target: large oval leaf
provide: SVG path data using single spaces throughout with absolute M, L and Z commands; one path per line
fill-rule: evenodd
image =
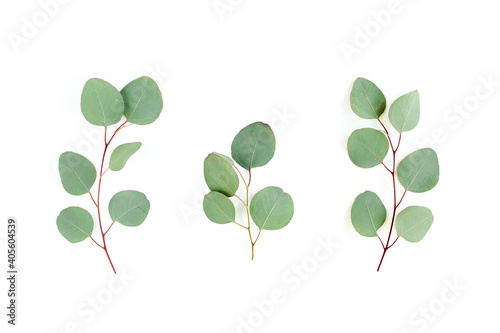
M 161 92 L 155 81 L 148 77 L 143 76 L 133 81 L 126 85 L 121 91 L 124 100 L 125 106 L 124 114 L 128 121 L 128 122 L 143 125 L 149 124 L 155 121 L 159 116 L 163 107 L 163 102 Z
M 369 119 L 377 119 L 382 115 L 386 107 L 386 101 L 385 97 L 378 87 L 375 84 L 368 80 L 363 78 L 357 78 L 354 83 L 350 97 L 350 102 L 353 112 L 362 118 Z
M 365 128 L 354 131 L 348 139 L 348 153 L 351 160 L 354 164 L 362 168 L 370 168 L 378 165 L 382 163 L 389 149 L 389 144 L 387 138 L 382 132 L 369 128 Z
M 291 196 L 278 187 L 267 187 L 255 194 L 251 202 L 250 209 L 251 216 L 254 222 L 260 229 L 269 230 L 276 230 L 285 227 L 291 220 L 294 214 L 294 205 Z
M 97 78 L 94 78 L 87 81 L 83 89 L 81 97 L 81 110 L 86 120 L 92 124 L 100 126 L 107 126 L 115 124 L 120 120 L 124 113 L 124 102 L 122 96 L 118 90 L 108 82 Z
M 416 151 L 404 158 L 400 163 L 397 169 L 398 178 L 402 185 L 409 191 L 417 193 L 420 193 L 428 191 L 435 187 L 439 179 L 439 167 L 437 155 L 431 148 L 425 148 Z
M 433 217 L 432 213 L 428 208 L 419 206 L 410 206 L 405 209 L 398 214 L 396 221 L 396 229 L 398 236 L 403 238 L 410 242 L 418 242 L 423 239 L 426 234 L 430 228 L 433 222 Z
M 261 122 L 256 122 L 242 129 L 234 138 L 231 147 L 231 153 L 234 160 L 240 165 L 247 170 L 266 165 L 272 158 L 274 156 L 276 143 L 274 134 L 270 126 Z
M 234 169 L 227 159 L 216 153 L 213 153 L 208 155 L 204 162 L 204 174 L 206 182 L 210 190 L 219 192 L 229 197 L 234 196 L 239 186 L 239 178 Z
M 72 243 L 77 243 L 82 241 L 91 236 L 93 229 L 93 218 L 89 212 L 79 207 L 68 207 L 60 212 L 56 222 L 57 223 L 57 227 L 62 236 Z
M 386 209 L 379 197 L 374 193 L 370 191 L 367 191 L 357 196 L 352 206 L 351 213 L 351 221 L 356 231 L 360 234 L 367 237 L 373 237 L 377 236 L 377 231 L 384 223 L 386 219 Z
M 111 155 L 110 160 L 109 166 L 110 170 L 114 171 L 118 171 L 122 169 L 125 165 L 129 158 L 143 145 L 139 142 L 135 142 L 133 143 L 129 143 L 123 144 L 115 148 L 115 149 Z
M 220 224 L 224 224 L 228 223 L 235 222 L 235 216 L 236 214 L 234 205 L 230 199 L 223 194 L 219 192 L 211 192 L 205 195 L 203 203 L 203 208 L 206 215 L 212 222 Z
M 394 101 L 390 108 L 389 113 L 389 118 L 391 123 L 395 128 L 400 133 L 414 129 L 417 125 L 419 121 L 420 113 L 420 108 L 419 95 L 418 91 L 414 91 L 400 97 Z
M 145 195 L 139 191 L 127 190 L 116 193 L 110 200 L 108 208 L 110 216 L 112 220 L 120 223 L 125 226 L 138 226 L 142 224 L 146 218 L 150 208 L 150 203 Z
M 71 152 L 64 152 L 59 159 L 59 172 L 63 187 L 69 194 L 76 195 L 81 195 L 89 192 L 96 179 L 96 169 L 90 161 L 81 155 Z

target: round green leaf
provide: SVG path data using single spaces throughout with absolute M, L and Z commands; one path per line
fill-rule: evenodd
M 150 208 L 150 203 L 145 195 L 139 191 L 127 190 L 116 193 L 111 199 L 109 203 L 108 209 L 112 220 L 120 223 L 125 226 L 138 226 L 142 224 L 146 218 Z
M 294 205 L 291 196 L 278 187 L 267 187 L 255 194 L 251 202 L 250 209 L 251 216 L 254 222 L 260 229 L 269 230 L 276 230 L 285 227 L 291 220 L 294 214 Z
M 225 155 L 218 153 L 215 152 L 213 153 L 221 157 L 226 160 L 229 164 L 233 166 L 234 165 L 234 161 L 229 157 Z
M 71 152 L 64 152 L 59 159 L 59 172 L 63 187 L 69 194 L 76 195 L 81 195 L 89 192 L 96 179 L 96 169 L 90 161 L 81 155 Z
M 386 107 L 386 101 L 385 97 L 378 87 L 375 84 L 368 80 L 363 78 L 357 78 L 354 83 L 350 97 L 350 102 L 353 112 L 362 118 L 369 119 L 377 119 L 382 115 Z
M 224 195 L 218 192 L 211 192 L 205 195 L 203 203 L 203 208 L 206 215 L 212 222 L 220 224 L 224 224 L 228 223 L 235 222 L 235 216 L 236 214 L 234 205 L 231 200 Z
M 400 97 L 394 101 L 390 108 L 389 113 L 389 118 L 391 123 L 395 128 L 400 133 L 414 129 L 417 125 L 419 121 L 420 114 L 420 110 L 419 95 L 418 91 L 414 91 Z
M 91 236 L 93 229 L 93 218 L 89 212 L 79 207 L 69 207 L 61 211 L 56 221 L 57 227 L 62 236 L 72 243 L 77 243 L 82 241 Z
M 234 196 L 239 186 L 239 178 L 234 169 L 227 159 L 216 153 L 210 153 L 204 161 L 204 174 L 206 182 L 210 190 L 219 192 L 229 197 Z
M 120 120 L 124 113 L 124 102 L 122 96 L 118 90 L 108 82 L 97 78 L 94 78 L 87 81 L 83 89 L 81 97 L 81 109 L 84 116 L 87 121 L 94 125 L 103 126 L 107 126 L 115 124 Z
M 362 129 L 358 129 L 352 133 L 348 140 L 348 153 L 352 162 L 359 167 L 364 168 L 370 168 L 381 164 L 387 153 L 389 148 L 389 144 L 387 138 L 382 132 L 369 128 Z
M 139 142 L 135 142 L 133 143 L 129 143 L 123 144 L 115 148 L 115 149 L 111 155 L 110 160 L 109 166 L 110 170 L 114 171 L 118 171 L 122 169 L 125 165 L 129 158 L 143 145 Z
M 396 221 L 396 230 L 399 237 L 401 237 L 410 242 L 418 242 L 423 239 L 426 234 L 430 228 L 433 222 L 433 217 L 432 213 L 428 208 L 419 206 L 410 206 L 405 209 L 398 214 Z
M 163 107 L 163 102 L 161 92 L 155 81 L 148 77 L 143 76 L 127 84 L 121 91 L 124 100 L 125 106 L 124 114 L 128 121 L 128 122 L 143 125 L 149 124 L 155 121 L 159 116 Z
M 231 153 L 234 160 L 240 165 L 247 170 L 266 165 L 272 158 L 274 156 L 276 143 L 274 134 L 270 126 L 261 122 L 256 122 L 242 129 L 234 138 L 231 147 Z
M 374 193 L 370 191 L 366 191 L 366 192 L 359 194 L 356 198 L 352 206 L 351 213 L 351 220 L 353 225 L 357 232 L 363 236 L 369 237 L 373 237 L 377 236 L 377 231 L 384 223 L 386 219 L 386 209 L 379 197 Z
M 439 167 L 437 155 L 431 148 L 425 148 L 416 151 L 404 158 L 400 163 L 397 169 L 398 178 L 401 184 L 409 191 L 417 193 L 420 193 L 428 191 L 435 187 L 439 179 Z

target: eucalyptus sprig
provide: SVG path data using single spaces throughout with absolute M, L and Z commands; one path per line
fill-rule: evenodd
M 379 270 L 386 253 L 397 241 L 401 237 L 410 242 L 418 242 L 423 239 L 433 223 L 433 214 L 428 208 L 419 206 L 411 206 L 404 209 L 396 216 L 397 211 L 401 204 L 407 192 L 422 193 L 430 190 L 435 187 L 439 179 L 439 168 L 438 159 L 435 151 L 429 148 L 420 149 L 408 155 L 401 161 L 396 170 L 396 155 L 401 143 L 402 133 L 413 129 L 417 126 L 420 116 L 420 105 L 418 91 L 413 91 L 400 97 L 394 101 L 389 110 L 389 119 L 391 124 L 400 133 L 397 142 L 392 140 L 386 127 L 380 118 L 386 108 L 386 101 L 385 97 L 378 87 L 370 81 L 359 77 L 354 83 L 350 97 L 350 102 L 353 112 L 362 118 L 369 119 L 376 119 L 382 128 L 382 131 L 369 128 L 358 129 L 352 133 L 348 140 L 348 154 L 352 162 L 360 168 L 370 168 L 380 164 L 391 174 L 393 189 L 393 209 L 388 237 L 385 245 L 378 233 L 378 229 L 385 223 L 387 214 L 386 209 L 380 198 L 373 192 L 367 191 L 357 196 L 352 206 L 351 213 L 351 221 L 356 231 L 360 234 L 367 237 L 378 237 L 383 248 L 383 254 L 377 269 Z M 404 189 L 403 194 L 398 198 L 396 188 L 396 175 Z M 392 155 L 392 167 L 388 166 L 383 162 L 390 148 Z M 397 237 L 391 244 L 391 236 L 395 226 Z
M 294 206 L 291 196 L 278 187 L 266 187 L 255 194 L 250 202 L 249 194 L 252 178 L 252 169 L 266 165 L 274 156 L 276 143 L 274 134 L 270 126 L 261 122 L 256 122 L 242 129 L 233 140 L 231 147 L 231 154 L 232 158 L 218 153 L 212 153 L 207 156 L 204 162 L 204 177 L 211 192 L 205 195 L 203 203 L 203 208 L 206 215 L 213 223 L 221 224 L 234 223 L 248 231 L 252 250 L 252 261 L 254 258 L 254 248 L 263 230 L 278 230 L 288 225 L 294 215 Z M 236 197 L 245 207 L 247 218 L 247 225 L 236 222 L 236 209 L 230 197 Z M 246 199 L 241 198 L 237 193 L 239 182 L 238 174 L 245 185 Z M 252 235 L 251 220 L 260 229 L 255 240 Z M 248 182 L 234 162 L 234 161 L 248 172 Z
M 77 243 L 89 238 L 105 252 L 115 274 L 117 274 L 109 254 L 106 237 L 113 225 L 117 222 L 125 226 L 140 226 L 146 218 L 150 208 L 150 202 L 143 193 L 131 190 L 121 191 L 115 194 L 111 199 L 108 206 L 109 214 L 112 222 L 106 230 L 103 224 L 101 199 L 102 179 L 108 170 L 115 171 L 121 170 L 129 159 L 141 146 L 140 142 L 122 144 L 115 148 L 110 157 L 108 166 L 105 170 L 106 154 L 116 134 L 132 124 L 146 125 L 155 121 L 159 116 L 163 107 L 163 103 L 161 93 L 156 83 L 150 77 L 141 77 L 129 83 L 120 91 L 106 81 L 96 78 L 91 79 L 86 82 L 81 97 L 81 110 L 85 119 L 93 125 L 104 127 L 104 147 L 100 167 L 97 192 L 95 196 L 90 191 L 97 178 L 97 172 L 94 166 L 88 159 L 81 155 L 73 152 L 64 152 L 59 159 L 59 169 L 60 177 L 63 187 L 69 194 L 77 196 L 87 194 L 96 208 L 102 244 L 95 240 L 92 234 L 94 227 L 94 221 L 92 215 L 85 209 L 78 207 L 69 207 L 61 211 L 56 221 L 59 232 L 71 243 Z M 109 127 L 120 122 L 122 118 L 126 119 L 112 131 Z

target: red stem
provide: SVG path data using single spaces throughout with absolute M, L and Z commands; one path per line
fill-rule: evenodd
M 103 246 L 101 246 L 96 242 L 105 252 L 112 268 L 114 273 L 117 274 L 115 269 L 112 261 L 110 257 L 106 243 L 105 237 L 107 233 L 113 225 L 114 221 L 110 226 L 106 232 L 104 232 L 102 224 L 100 206 L 100 198 L 102 178 L 104 173 L 103 172 L 106 153 L 108 148 L 110 144 L 117 132 L 123 128 L 127 121 L 126 121 L 118 127 L 113 134 L 107 142 L 107 125 L 105 128 L 104 141 L 105 145 L 102 157 L 100 171 L 97 196 L 97 202 L 93 202 L 96 204 L 98 216 L 100 230 L 102 237 L 103 242 Z

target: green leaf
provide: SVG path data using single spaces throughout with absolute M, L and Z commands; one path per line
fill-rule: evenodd
M 429 148 L 425 148 L 416 151 L 404 158 L 400 163 L 397 169 L 398 178 L 402 185 L 409 191 L 417 193 L 420 193 L 428 191 L 435 187 L 439 179 L 439 168 L 438 159 L 435 151 Z
M 378 165 L 382 163 L 389 149 L 389 144 L 387 138 L 382 132 L 369 128 L 362 129 L 358 129 L 352 133 L 348 140 L 348 153 L 352 162 L 359 167 L 364 168 L 370 168 Z
M 204 161 L 204 174 L 206 182 L 210 190 L 219 192 L 229 197 L 234 196 L 239 186 L 239 180 L 235 170 L 234 169 L 227 159 L 216 153 L 210 153 Z
M 63 187 L 69 194 L 76 195 L 81 195 L 89 192 L 96 179 L 96 169 L 90 161 L 81 155 L 71 152 L 64 152 L 59 159 L 59 172 Z
M 212 222 L 220 224 L 224 224 L 228 223 L 235 222 L 235 216 L 236 214 L 234 205 L 231 200 L 224 195 L 218 192 L 211 192 L 205 195 L 203 203 L 203 208 L 206 215 Z
M 251 216 L 256 225 L 261 229 L 268 230 L 276 230 L 285 227 L 291 220 L 294 214 L 294 205 L 291 196 L 278 187 L 268 187 L 256 193 L 251 202 L 250 209 Z
M 163 102 L 161 92 L 155 81 L 148 77 L 143 76 L 127 84 L 121 91 L 125 105 L 125 109 L 124 114 L 130 123 L 145 125 L 154 122 L 159 116 L 163 107 Z
M 351 220 L 353 225 L 357 232 L 363 236 L 369 237 L 373 237 L 377 236 L 377 231 L 384 223 L 386 219 L 386 209 L 379 197 L 374 193 L 370 191 L 366 191 L 366 192 L 359 194 L 356 198 L 352 206 L 351 213 Z
M 72 243 L 77 243 L 82 241 L 91 236 L 93 229 L 93 218 L 89 212 L 79 207 L 69 207 L 61 211 L 56 221 L 57 227 L 62 236 Z
M 237 134 L 233 140 L 231 148 L 231 153 L 234 160 L 240 165 L 247 170 L 266 165 L 272 158 L 274 156 L 276 143 L 274 134 L 270 126 L 261 122 L 256 122 L 244 128 Z
M 86 120 L 94 125 L 103 126 L 109 126 L 119 122 L 124 113 L 124 102 L 122 96 L 118 90 L 108 82 L 97 78 L 94 78 L 87 81 L 83 89 L 81 97 L 81 110 Z
M 395 128 L 400 133 L 412 130 L 416 127 L 419 121 L 420 113 L 420 108 L 419 95 L 418 91 L 414 91 L 400 97 L 394 101 L 390 108 L 389 113 L 389 118 L 391 123 Z
M 129 158 L 140 148 L 142 144 L 138 142 L 123 144 L 115 148 L 115 149 L 111 155 L 110 160 L 109 168 L 113 171 L 118 171 L 122 169 L 125 165 Z
M 410 206 L 405 209 L 398 214 L 396 221 L 396 230 L 399 237 L 401 237 L 410 242 L 418 242 L 423 239 L 423 238 L 431 227 L 434 218 L 431 211 L 428 208 L 419 206 Z
M 386 101 L 385 97 L 378 87 L 375 84 L 368 80 L 363 78 L 357 78 L 354 83 L 350 97 L 350 102 L 353 112 L 362 118 L 369 119 L 377 119 L 382 115 L 386 107 Z
M 108 208 L 110 216 L 112 220 L 120 223 L 125 226 L 138 226 L 142 224 L 146 218 L 150 208 L 150 203 L 145 195 L 139 191 L 127 190 L 116 193 L 110 200 Z

